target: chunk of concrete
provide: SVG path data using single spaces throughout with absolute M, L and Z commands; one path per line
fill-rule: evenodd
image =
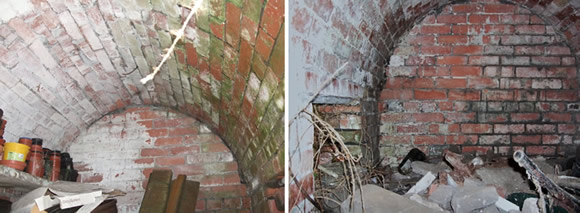
M 515 210 L 519 211 L 519 207 L 513 203 L 501 197 L 499 197 L 495 204 L 496 207 L 503 212 L 510 212 L 511 210 Z
M 527 182 L 528 180 L 521 174 L 510 167 L 501 167 L 499 168 L 487 167 L 476 170 L 476 173 L 481 179 L 485 184 L 498 186 L 506 190 L 506 194 L 511 194 L 515 192 L 529 192 L 534 193 L 530 188 Z
M 450 210 L 451 208 L 451 200 L 457 188 L 452 186 L 446 185 L 441 185 L 429 196 L 429 200 L 433 201 L 439 205 L 444 209 Z
M 444 171 L 446 170 L 450 171 L 451 169 L 446 163 L 442 162 L 435 164 L 428 163 L 421 161 L 414 161 L 411 163 L 412 171 L 421 175 L 425 175 L 429 172 L 436 174 L 440 172 L 440 171 Z
M 404 213 L 415 213 L 438 212 L 442 212 L 436 209 L 432 209 L 404 197 L 395 193 L 375 185 L 364 185 L 362 188 L 363 193 L 362 197 L 364 201 L 365 208 L 365 212 L 381 212 Z M 350 197 L 341 203 L 341 212 L 348 213 L 362 213 L 362 205 L 360 192 L 357 188 L 353 202 L 353 208 L 350 208 Z
M 412 194 L 421 193 L 425 192 L 432 183 L 436 178 L 437 177 L 430 172 L 429 172 L 424 176 L 405 194 Z
M 445 212 L 445 210 L 443 209 L 436 203 L 431 202 L 425 199 L 420 195 L 416 194 L 414 194 L 408 199 L 410 199 L 417 202 L 417 203 L 421 203 L 420 204 L 430 208 L 441 212 Z
M 492 205 L 489 206 L 479 211 L 482 213 L 501 213 L 496 206 Z
M 470 212 L 477 209 L 481 209 L 491 205 L 495 203 L 498 199 L 499 195 L 494 187 L 482 187 L 466 186 L 457 190 L 453 197 L 451 201 L 451 205 L 455 213 L 465 213 Z
M 522 209 L 522 212 L 527 213 L 539 213 L 540 211 L 537 202 L 538 202 L 538 198 L 527 198 L 524 202 Z

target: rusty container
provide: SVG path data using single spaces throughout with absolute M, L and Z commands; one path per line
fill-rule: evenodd
M 56 150 L 51 152 L 49 159 L 51 162 L 51 166 L 50 181 L 57 181 L 59 178 L 61 166 L 61 155 L 60 151 Z
M 39 138 L 32 138 L 31 154 L 29 154 L 29 161 L 26 170 L 29 173 L 35 176 L 42 177 L 44 176 L 44 169 L 45 163 L 43 150 L 42 146 L 43 140 Z

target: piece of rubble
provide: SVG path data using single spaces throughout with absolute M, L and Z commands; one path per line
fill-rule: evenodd
M 496 191 L 495 187 L 486 187 L 464 186 L 466 187 L 459 188 L 454 195 L 451 201 L 451 205 L 455 213 L 465 213 L 470 212 L 477 209 L 481 209 L 491 205 L 497 201 L 499 196 Z
M 386 212 L 384 211 L 402 213 L 412 213 L 443 212 L 436 209 L 432 209 L 404 197 L 395 193 L 375 185 L 367 185 L 362 186 L 364 204 L 365 206 L 365 212 Z M 357 189 L 354 196 L 353 204 L 353 208 L 349 208 L 350 202 L 350 197 L 342 202 L 341 207 L 341 212 L 348 213 L 362 213 L 362 205 L 360 191 Z
M 483 182 L 479 180 L 472 178 L 465 178 L 464 183 L 464 187 L 482 187 L 487 185 Z
M 413 194 L 422 193 L 426 191 L 431 184 L 436 178 L 431 172 L 429 172 L 424 176 L 405 194 Z
M 449 210 L 451 209 L 451 200 L 457 188 L 452 186 L 446 185 L 441 185 L 429 196 L 429 200 L 430 200 L 438 204 L 443 208 Z
M 484 164 L 484 162 L 482 158 L 480 157 L 477 157 L 473 158 L 470 162 L 470 163 L 473 167 L 477 167 L 485 165 Z
M 527 198 L 524 202 L 522 209 L 522 212 L 527 213 L 538 213 L 540 212 L 537 202 L 538 204 L 538 198 Z
M 434 203 L 424 199 L 423 197 L 417 194 L 414 194 L 408 198 L 419 203 L 422 205 L 423 205 L 430 208 L 430 209 L 434 209 L 441 212 L 446 212 L 445 210 L 440 207 L 437 203 Z
M 519 207 L 513 203 L 501 197 L 500 196 L 496 202 L 495 201 L 495 206 L 500 210 L 503 212 L 508 212 L 512 210 L 516 210 L 519 211 Z
M 489 206 L 483 209 L 481 209 L 475 212 L 482 213 L 500 213 L 500 212 L 496 206 L 492 205 Z
M 421 161 L 414 161 L 411 163 L 412 171 L 414 172 L 423 175 L 427 174 L 427 172 L 430 172 L 434 174 L 438 174 L 441 171 L 450 171 L 451 169 L 446 163 L 442 162 L 435 164 L 428 163 Z
M 498 186 L 505 189 L 507 195 L 517 192 L 529 192 L 533 193 L 530 188 L 525 177 L 521 174 L 510 167 L 502 167 L 498 168 L 488 167 L 484 167 L 477 170 L 476 169 L 476 173 L 481 179 L 485 184 L 494 185 Z

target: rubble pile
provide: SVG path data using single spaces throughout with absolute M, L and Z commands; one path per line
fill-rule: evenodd
M 502 158 L 493 158 L 469 157 L 448 151 L 444 151 L 443 161 L 431 163 L 420 160 L 408 160 L 414 158 L 405 158 L 391 178 L 400 184 L 386 185 L 382 187 L 370 184 L 362 187 L 363 195 L 362 202 L 360 192 L 356 192 L 351 204 L 351 199 L 344 200 L 341 205 L 341 212 L 362 212 L 362 204 L 366 207 L 365 212 L 385 212 L 385 208 L 392 212 L 402 212 L 411 213 L 415 212 L 492 213 L 525 213 L 548 212 L 579 212 L 576 196 L 569 193 L 579 189 L 580 178 L 560 175 L 573 173 L 573 171 L 563 172 L 558 171 L 561 165 L 554 166 L 546 162 L 544 158 L 537 158 L 535 163 L 519 150 L 514 155 L 514 159 Z M 422 177 L 411 187 L 401 194 L 401 183 L 413 179 L 418 176 Z M 409 153 L 418 156 L 417 151 Z M 535 190 L 540 186 L 545 190 Z M 544 201 L 538 197 L 546 197 Z M 548 172 L 543 174 L 542 169 Z

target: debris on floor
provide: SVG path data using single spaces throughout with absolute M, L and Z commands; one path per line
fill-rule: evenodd
M 380 168 L 387 172 L 380 173 L 385 177 L 367 178 L 362 187 L 363 200 L 358 189 L 353 197 L 343 192 L 342 196 L 349 196 L 345 199 L 339 199 L 340 205 L 340 211 L 336 209 L 324 212 L 362 212 L 361 204 L 365 206 L 365 212 L 384 212 L 386 208 L 391 212 L 436 212 L 469 213 L 475 212 L 490 213 L 567 212 L 579 212 L 577 195 L 580 195 L 580 178 L 572 176 L 578 171 L 574 170 L 578 161 L 574 158 L 570 159 L 548 159 L 541 157 L 529 158 L 520 151 L 516 151 L 513 158 L 494 156 L 479 156 L 467 154 L 460 154 L 446 150 L 441 158 L 430 158 L 418 149 L 413 149 L 401 162 L 397 168 Z M 345 172 L 340 170 L 340 166 L 336 166 L 332 172 L 325 171 L 321 172 L 323 183 L 340 176 Z M 360 169 L 365 177 L 369 177 L 371 173 L 379 173 L 370 169 Z M 328 164 L 322 168 L 328 169 Z M 543 190 L 536 189 L 541 186 Z
M 361 199 L 361 195 L 360 190 L 356 190 L 353 201 L 352 206 L 350 204 L 350 197 L 341 203 L 341 212 L 346 213 L 362 213 L 363 211 L 362 206 L 364 201 L 364 212 L 386 212 L 388 209 L 388 212 L 413 213 L 442 212 L 425 206 L 418 203 L 417 202 L 385 189 L 376 185 L 368 184 L 363 186 L 362 187 L 362 202 Z

